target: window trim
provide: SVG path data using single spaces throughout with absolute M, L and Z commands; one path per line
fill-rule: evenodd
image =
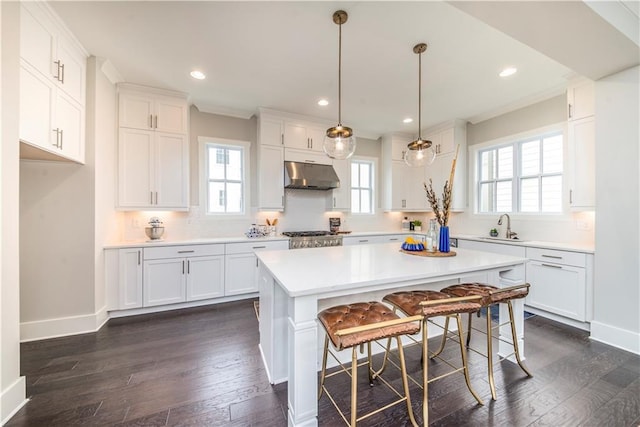
M 199 190 L 199 202 L 201 213 L 208 217 L 214 217 L 217 219 L 246 219 L 251 217 L 251 211 L 250 202 L 251 198 L 250 191 L 250 169 L 251 165 L 250 160 L 251 156 L 250 152 L 251 142 L 240 140 L 236 140 L 214 137 L 198 136 L 199 170 L 198 178 Z M 208 212 L 208 187 L 207 164 L 207 146 L 210 144 L 225 146 L 232 148 L 243 148 L 243 175 L 242 179 L 243 187 L 243 198 L 242 202 L 243 208 L 243 212 L 239 213 L 213 212 Z
M 353 184 L 351 181 L 351 166 L 354 162 L 367 163 L 371 164 L 372 171 L 371 172 L 371 212 L 365 213 L 358 212 L 358 213 L 353 212 L 353 206 L 350 206 L 349 213 L 350 215 L 359 216 L 371 216 L 376 215 L 378 199 L 378 181 L 379 177 L 378 158 L 367 156 L 352 156 L 349 169 L 349 200 L 351 200 L 351 193 L 353 188 Z
M 509 212 L 511 218 L 544 220 L 555 221 L 562 218 L 570 218 L 571 214 L 567 198 L 569 182 L 568 176 L 571 172 L 568 167 L 568 130 L 566 122 L 559 122 L 553 124 L 501 137 L 475 144 L 469 146 L 470 166 L 468 181 L 469 188 L 473 189 L 470 195 L 470 202 L 473 208 L 469 214 L 473 217 L 482 218 L 493 217 L 503 212 L 479 212 L 479 188 L 478 183 L 480 174 L 478 155 L 480 151 L 491 147 L 496 148 L 508 145 L 515 142 L 520 142 L 529 140 L 537 136 L 558 132 L 562 134 L 563 138 L 563 156 L 562 189 L 563 193 L 562 210 L 558 212 Z M 514 173 L 519 173 L 520 164 L 520 159 L 515 157 L 516 168 L 519 170 L 514 169 Z M 519 185 L 520 176 L 514 176 L 512 179 L 515 185 Z

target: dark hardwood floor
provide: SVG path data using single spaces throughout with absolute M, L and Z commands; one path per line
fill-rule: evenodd
M 6 426 L 61 426 L 84 425 L 176 426 L 286 426 L 287 384 L 272 387 L 267 381 L 257 345 L 259 337 L 252 301 L 242 301 L 201 308 L 112 320 L 97 333 L 21 344 L 22 374 L 27 377 L 27 393 L 31 401 L 8 422 Z M 485 360 L 470 352 L 470 367 L 473 385 L 485 402 L 484 406 L 477 405 L 458 374 L 430 385 L 430 423 L 437 426 L 637 426 L 640 422 L 640 356 L 589 340 L 585 332 L 536 316 L 525 321 L 527 365 L 535 376 L 528 379 L 516 364 L 505 362 L 496 366 L 497 401 L 491 401 L 486 375 Z M 401 405 L 369 419 L 361 425 L 390 426 L 407 425 L 406 408 Z M 363 376 L 360 399 L 363 409 L 389 397 L 385 386 L 368 388 L 365 371 Z M 319 425 L 324 426 L 344 425 L 329 401 L 323 397 L 319 404 Z M 329 385 L 343 404 L 349 397 L 348 378 L 335 378 Z M 412 372 L 419 373 L 419 348 L 407 348 L 408 367 Z M 419 389 L 412 386 L 413 406 L 417 416 L 421 410 Z M 434 361 L 429 370 L 435 373 L 443 364 Z M 481 345 L 484 338 L 475 335 L 472 345 Z M 455 346 L 449 346 L 445 352 L 455 354 Z

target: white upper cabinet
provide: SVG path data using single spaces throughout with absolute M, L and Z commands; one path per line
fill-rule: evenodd
M 333 211 L 351 211 L 351 163 L 350 159 L 334 159 L 332 162 L 333 167 L 337 174 L 340 182 L 340 186 L 328 192 L 328 198 L 327 209 Z
M 126 84 L 119 86 L 119 121 L 118 162 L 118 208 L 125 210 L 188 210 L 189 166 L 188 109 L 186 97 L 180 94 L 168 96 L 166 91 L 149 89 L 146 93 L 144 88 Z
M 595 110 L 594 93 L 594 81 L 581 81 L 570 85 L 567 90 L 567 114 L 568 120 L 576 120 L 594 115 Z
M 119 123 L 121 127 L 150 130 L 173 133 L 186 134 L 188 130 L 188 106 L 186 100 L 181 98 L 174 98 L 158 95 L 125 90 L 120 92 L 119 111 Z
M 326 130 L 321 127 L 309 124 L 285 121 L 284 132 L 284 144 L 286 148 L 309 150 L 317 152 L 323 152 L 323 143 Z
M 581 119 L 568 121 L 568 151 L 569 173 L 569 205 L 572 211 L 595 210 L 595 195 L 595 118 L 592 116 Z
M 37 2 L 22 2 L 20 14 L 20 140 L 24 143 L 44 151 L 32 150 L 22 150 L 26 158 L 71 160 L 80 163 L 84 162 L 84 140 L 86 81 L 86 53 L 64 26 L 56 15 L 46 4 Z
M 572 211 L 594 210 L 596 201 L 595 192 L 595 151 L 594 82 L 582 80 L 570 85 L 567 90 L 568 120 L 568 154 L 567 158 L 568 166 L 568 172 L 569 192 L 568 196 L 569 206 Z
M 428 139 L 432 140 L 436 154 L 436 158 L 433 164 L 426 167 L 426 182 L 429 183 L 430 178 L 433 182 L 433 188 L 438 198 L 442 199 L 442 195 L 445 182 L 449 180 L 451 172 L 452 163 L 458 149 L 458 154 L 453 183 L 451 206 L 451 211 L 456 212 L 460 212 L 465 210 L 467 206 L 467 165 L 466 158 L 467 154 L 466 131 L 466 123 L 460 120 L 456 120 L 435 132 L 428 132 Z
M 407 165 L 403 160 L 404 152 L 411 141 L 409 137 L 394 135 L 387 135 L 383 137 L 383 158 L 382 164 L 384 188 L 383 207 L 384 211 L 401 211 L 422 212 L 430 210 L 427 203 L 423 185 L 425 178 L 425 167 L 414 168 Z
M 260 116 L 258 126 L 258 143 L 261 145 L 278 146 L 280 147 L 284 145 L 283 136 L 284 138 L 284 124 L 283 120 L 275 118 Z

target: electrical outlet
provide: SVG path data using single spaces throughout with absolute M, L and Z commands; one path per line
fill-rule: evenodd
M 588 222 L 587 221 L 583 221 L 580 220 L 576 221 L 576 228 L 577 230 L 586 231 L 590 230 L 590 226 Z
M 132 221 L 132 226 L 135 228 L 140 228 L 140 222 L 138 218 L 134 218 Z

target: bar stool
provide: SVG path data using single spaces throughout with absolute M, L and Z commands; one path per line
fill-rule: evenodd
M 412 409 L 401 338 L 402 335 L 417 333 L 420 329 L 420 317 L 412 318 L 401 318 L 385 305 L 379 302 L 369 302 L 336 306 L 323 310 L 318 314 L 318 318 L 326 332 L 324 346 L 322 367 L 318 400 L 320 399 L 324 391 L 347 424 L 354 427 L 357 422 L 397 404 L 406 402 L 408 413 L 413 426 L 417 426 Z M 397 341 L 404 395 L 400 394 L 392 385 L 381 377 L 379 378 L 399 397 L 395 401 L 361 416 L 357 417 L 357 374 L 359 366 L 367 365 L 370 385 L 373 385 L 373 370 L 371 362 L 371 342 L 381 339 L 390 339 L 395 337 Z M 351 409 L 349 422 L 325 385 L 325 379 L 339 373 L 348 373 L 351 377 Z M 335 354 L 329 350 L 329 340 L 338 352 L 343 349 L 352 348 L 351 372 L 343 365 Z M 336 360 L 342 369 L 327 375 L 326 366 L 328 353 Z M 357 357 L 357 346 L 361 347 L 367 343 L 367 360 L 359 364 Z
M 483 402 L 473 388 L 470 381 L 465 348 L 462 344 L 462 330 L 460 313 L 473 313 L 478 311 L 481 307 L 479 303 L 481 296 L 470 296 L 455 298 L 442 292 L 427 290 L 397 292 L 384 296 L 382 300 L 394 306 L 394 311 L 399 310 L 409 318 L 421 317 L 422 321 L 422 367 L 423 375 L 422 382 L 420 386 L 423 390 L 423 425 L 428 426 L 428 384 L 457 372 L 463 371 L 467 387 L 479 404 L 483 406 Z M 428 379 L 428 324 L 433 322 L 429 319 L 440 316 L 446 316 L 447 322 L 450 317 L 454 317 L 457 321 L 461 355 L 462 367 L 456 367 L 448 361 L 444 361 L 454 369 L 444 374 Z M 380 372 L 384 370 L 389 352 L 387 346 L 387 352 Z
M 440 291 L 454 297 L 481 296 L 480 305 L 487 309 L 486 320 L 487 354 L 484 354 L 469 347 L 472 327 L 472 317 L 469 313 L 466 346 L 472 350 L 486 357 L 488 361 L 488 373 L 492 399 L 497 400 L 493 372 L 493 365 L 492 330 L 500 327 L 509 323 L 511 331 L 514 352 L 517 362 L 520 367 L 529 377 L 533 376 L 524 364 L 521 358 L 518 345 L 517 333 L 515 327 L 513 311 L 512 300 L 524 298 L 528 295 L 530 284 L 526 283 L 519 285 L 503 288 L 499 288 L 491 285 L 480 283 L 466 283 L 449 286 Z M 509 321 L 493 327 L 491 317 L 491 305 L 502 303 L 507 304 L 509 315 Z M 443 350 L 447 334 L 443 334 L 443 338 L 440 349 L 434 354 L 437 355 Z M 444 328 L 446 329 L 448 325 L 448 318 Z M 508 341 L 502 339 L 503 343 Z M 506 358 L 511 355 L 503 357 Z

